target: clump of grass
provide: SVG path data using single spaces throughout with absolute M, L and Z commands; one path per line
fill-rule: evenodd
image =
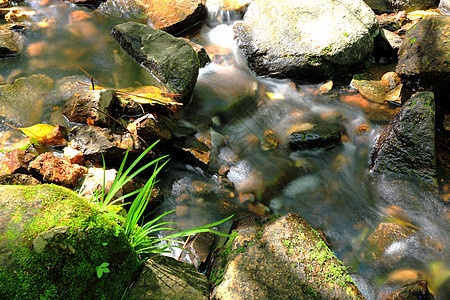
M 100 211 L 109 211 L 112 205 L 121 205 L 122 200 L 130 197 L 135 196 L 134 200 L 132 201 L 123 225 L 125 234 L 134 250 L 140 255 L 158 253 L 167 253 L 169 247 L 176 247 L 180 248 L 181 241 L 176 240 L 176 238 L 191 236 L 203 232 L 208 232 L 220 235 L 229 236 L 212 229 L 211 228 L 219 225 L 231 219 L 233 215 L 220 221 L 171 234 L 161 238 L 154 237 L 155 233 L 164 230 L 174 230 L 166 225 L 173 224 L 173 222 L 162 222 L 160 219 L 176 210 L 169 211 L 143 224 L 139 224 L 145 211 L 157 180 L 157 176 L 163 168 L 168 162 L 167 155 L 155 159 L 131 173 L 133 169 L 158 142 L 158 140 L 148 148 L 124 171 L 126 160 L 128 156 L 128 150 L 126 153 L 113 183 L 109 192 L 105 196 L 105 162 L 103 158 L 103 168 L 104 172 L 103 181 L 103 186 L 101 192 L 94 193 L 93 199 Z M 143 187 L 116 199 L 114 197 L 130 180 L 151 166 L 155 166 L 153 172 Z M 162 160 L 162 164 L 158 165 Z

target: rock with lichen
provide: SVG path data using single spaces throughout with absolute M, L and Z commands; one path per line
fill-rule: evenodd
M 295 214 L 290 214 L 280 217 L 261 217 L 242 219 L 236 223 L 236 229 L 224 247 L 217 253 L 209 277 L 213 285 L 213 290 L 212 294 L 214 299 L 271 299 L 275 298 L 288 299 L 364 299 L 357 287 L 349 275 L 345 267 L 337 258 L 315 230 L 310 227 L 301 217 Z
M 0 299 L 29 299 L 31 294 L 33 299 L 120 299 L 138 271 L 140 264 L 137 255 L 130 246 L 122 228 L 118 226 L 111 213 L 101 213 L 84 198 L 79 197 L 73 192 L 57 185 L 40 185 L 36 186 L 0 186 L 0 254 Z M 108 273 L 98 274 L 97 268 L 107 262 Z

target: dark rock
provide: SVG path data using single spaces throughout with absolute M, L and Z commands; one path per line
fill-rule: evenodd
M 416 10 L 424 10 L 438 6 L 439 0 L 364 0 L 365 3 L 371 7 L 374 11 L 379 12 L 385 12 L 398 11 L 405 10 L 409 12 Z
M 450 16 L 441 16 L 433 15 L 425 18 L 416 24 L 414 28 L 407 33 L 400 48 L 398 53 L 399 59 L 396 71 L 401 78 L 408 81 L 412 86 L 419 85 L 422 87 L 431 87 L 435 90 L 442 90 L 448 92 L 448 82 L 450 82 L 450 48 L 448 44 L 450 37 Z M 450 108 L 450 102 L 446 100 L 445 105 Z
M 382 55 L 389 56 L 397 55 L 399 49 L 403 41 L 403 40 L 400 36 L 395 33 L 385 29 L 381 29 L 379 35 L 377 36 L 375 41 L 376 45 L 380 50 Z
M 91 90 L 87 91 L 79 91 L 72 95 L 72 96 L 61 109 L 62 114 L 66 116 L 71 122 L 81 123 L 90 125 L 101 126 L 107 126 L 113 122 L 110 116 L 113 116 L 114 106 L 116 100 L 115 97 L 115 92 L 111 90 Z
M 91 8 L 96 8 L 105 0 L 70 0 L 68 1 L 77 5 L 84 6 Z
M 143 300 L 147 299 L 158 300 L 175 299 L 173 300 L 196 299 L 209 299 L 208 281 L 205 275 L 196 271 L 193 265 L 177 261 L 173 258 L 162 256 L 157 256 L 147 260 L 143 269 L 136 280 L 129 294 L 127 299 L 134 300 Z
M 64 126 L 58 125 L 53 128 L 51 132 L 44 137 L 42 143 L 43 145 L 56 147 L 65 146 L 67 143 L 67 130 Z
M 414 95 L 408 100 L 381 134 L 371 153 L 370 168 L 372 172 L 387 174 L 409 175 L 427 182 L 436 183 L 435 133 L 435 112 L 434 95 L 430 92 L 422 92 Z
M 296 150 L 310 150 L 320 148 L 327 148 L 335 146 L 340 144 L 340 138 L 342 134 L 339 130 L 330 126 L 318 125 L 318 126 L 308 130 L 304 131 L 294 132 L 289 135 L 289 144 L 291 149 Z
M 140 264 L 137 256 L 131 247 L 121 227 L 114 222 L 110 214 L 102 214 L 83 198 L 78 197 L 74 192 L 62 187 L 47 184 L 35 186 L 0 186 L 0 258 L 0 299 L 27 299 L 31 298 L 52 299 L 120 299 L 135 277 Z M 108 263 L 109 273 L 104 273 L 100 279 L 95 269 L 104 263 Z
M 389 31 L 395 31 L 399 30 L 402 26 L 402 24 L 407 15 L 405 11 L 401 11 L 397 13 L 386 14 L 386 13 L 380 15 L 376 15 L 377 20 L 378 20 L 380 27 Z
M 192 237 L 189 241 L 185 248 L 186 250 L 185 252 L 187 257 L 189 257 L 189 260 L 186 259 L 181 261 L 192 262 L 197 269 L 204 270 L 206 266 L 206 263 L 210 253 L 212 246 L 214 242 L 214 234 L 207 232 L 203 233 L 199 233 Z
M 405 286 L 401 289 L 393 292 L 388 295 L 388 300 L 434 300 L 435 298 L 428 289 L 428 284 L 426 280 L 421 280 L 409 284 Z
M 277 218 L 273 216 L 247 218 L 237 222 L 236 229 L 226 244 L 217 255 L 209 277 L 212 282 L 214 289 L 212 293 L 214 299 L 272 299 L 277 297 L 281 299 L 364 299 L 353 281 L 348 274 L 346 269 L 320 237 L 318 233 L 313 229 L 299 216 L 295 214 L 290 214 Z
M 69 188 L 74 189 L 77 185 L 80 178 L 88 171 L 85 167 L 75 164 L 71 164 L 63 159 L 54 156 L 52 152 L 47 152 L 40 155 L 33 161 L 29 164 L 28 169 L 29 173 L 35 177 L 45 182 L 50 183 L 54 183 Z
M 371 53 L 373 46 L 373 39 L 378 33 L 378 23 L 372 10 L 361 1 L 332 1 L 328 2 L 316 1 L 290 1 L 281 3 L 267 0 L 260 0 L 251 2 L 243 22 L 235 22 L 234 27 L 237 44 L 247 57 L 249 66 L 259 75 L 266 75 L 274 77 L 305 78 L 319 78 L 340 76 L 365 62 Z
M 158 140 L 168 141 L 172 139 L 172 134 L 170 130 L 166 127 L 164 123 L 159 120 L 155 118 L 155 116 L 151 114 L 147 114 L 132 123 L 136 125 L 137 135 L 150 144 Z
M 24 40 L 23 36 L 19 33 L 15 31 L 9 30 L 0 30 L 0 57 L 3 57 L 14 56 L 18 54 L 22 51 L 23 47 L 23 40 Z
M 448 15 L 450 15 L 450 0 L 441 0 L 439 4 L 439 10 Z
M 37 185 L 41 183 L 36 179 L 30 175 L 24 174 L 6 174 L 4 175 L 0 175 L 0 185 Z
M 175 148 L 179 149 L 185 159 L 189 163 L 193 163 L 205 169 L 208 167 L 210 161 L 211 151 L 211 139 L 209 130 L 203 132 L 199 132 L 192 136 L 189 136 L 181 142 L 175 142 L 174 144 Z
M 111 34 L 119 43 L 122 48 L 137 61 L 149 70 L 153 76 L 159 80 L 168 90 L 171 94 L 181 94 L 181 102 L 186 103 L 190 100 L 197 78 L 200 64 L 198 56 L 191 45 L 162 31 L 153 29 L 145 25 L 133 22 L 127 22 L 114 27 Z
M 16 149 L 17 150 L 0 152 L 0 175 L 6 175 L 10 174 L 19 173 L 28 174 L 28 165 L 36 156 L 24 150 Z
M 53 85 L 53 80 L 45 75 L 31 75 L 33 76 L 17 79 L 11 84 L 0 85 L 0 116 L 5 118 L 11 122 L 19 124 L 19 126 L 30 126 L 38 123 L 41 119 L 46 95 L 49 93 Z
M 167 32 L 173 34 L 180 34 L 203 21 L 207 14 L 205 0 L 168 0 L 164 1 L 150 0 L 108 0 L 99 6 L 98 10 L 103 13 L 133 21 L 146 21 L 150 26 Z
M 200 64 L 200 68 L 205 67 L 205 65 L 212 61 L 211 60 L 209 56 L 204 47 L 198 44 L 197 44 L 186 38 L 180 38 L 190 44 L 196 52 L 199 59 Z

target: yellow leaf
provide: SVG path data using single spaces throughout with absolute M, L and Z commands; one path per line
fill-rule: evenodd
M 315 127 L 316 126 L 315 124 L 307 123 L 303 123 L 301 124 L 296 124 L 290 127 L 288 130 L 287 134 L 290 135 L 295 132 L 300 132 L 309 130 Z
M 284 99 L 284 96 L 280 93 L 273 93 L 267 92 L 267 96 L 272 100 L 279 100 Z
M 178 105 L 182 105 L 182 104 L 173 100 L 169 97 L 167 97 L 165 92 L 159 88 L 154 86 L 146 86 L 138 89 L 132 92 L 132 93 L 124 91 L 119 90 L 117 96 L 120 100 L 125 101 L 134 101 L 141 104 L 147 104 Z
M 427 16 L 432 15 L 438 15 L 438 13 L 429 11 L 417 10 L 419 11 L 415 11 L 408 13 L 407 14 L 407 18 L 410 20 L 419 19 L 419 18 L 421 19 Z
M 53 130 L 54 126 L 46 124 L 37 124 L 32 126 L 23 128 L 16 128 L 22 131 L 27 137 L 34 138 L 38 143 L 42 143 L 42 142 L 47 135 Z

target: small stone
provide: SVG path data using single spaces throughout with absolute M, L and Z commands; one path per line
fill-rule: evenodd
M 398 106 L 402 106 L 403 103 L 407 100 L 406 97 L 406 92 L 403 84 L 400 84 L 394 88 L 388 92 L 387 92 L 385 96 L 385 100 Z
M 73 189 L 78 184 L 78 180 L 87 172 L 86 168 L 82 166 L 74 164 L 71 164 L 63 159 L 54 156 L 52 152 L 48 152 L 40 155 L 32 162 L 28 165 L 28 170 L 34 177 L 39 178 L 46 182 L 54 183 L 60 185 Z
M 0 152 L 0 175 L 4 175 L 16 173 L 23 173 L 27 174 L 28 165 L 36 156 L 23 150 L 17 149 L 12 151 L 6 151 Z
M 364 124 L 363 124 L 357 127 L 356 130 L 357 133 L 360 134 L 371 131 L 372 130 L 370 125 L 366 123 Z
M 428 285 L 427 281 L 423 280 L 419 280 L 408 284 L 401 289 L 393 292 L 388 295 L 387 300 L 410 300 L 408 299 L 415 300 L 413 299 L 422 300 L 434 300 L 435 298 L 428 289 Z
M 229 171 L 230 171 L 230 167 L 225 165 L 221 165 L 221 166 L 218 171 L 218 174 L 222 176 L 226 176 Z
M 66 141 L 67 133 L 67 129 L 60 125 L 56 125 L 53 129 L 49 134 L 44 137 L 43 144 L 47 146 L 63 146 L 67 144 L 67 139 Z
M 24 174 L 6 174 L 4 175 L 0 175 L 0 185 L 37 185 L 41 183 L 35 178 L 30 175 Z
M 368 237 L 368 241 L 373 250 L 372 250 L 371 254 L 375 259 L 379 258 L 390 245 L 395 242 L 402 240 L 406 238 L 410 235 L 411 231 L 407 228 L 403 226 L 397 224 L 391 223 L 380 223 L 377 229 Z
M 381 83 L 383 86 L 386 92 L 387 92 L 393 89 L 398 86 L 401 82 L 401 80 L 399 76 L 394 72 L 386 72 L 381 78 Z

